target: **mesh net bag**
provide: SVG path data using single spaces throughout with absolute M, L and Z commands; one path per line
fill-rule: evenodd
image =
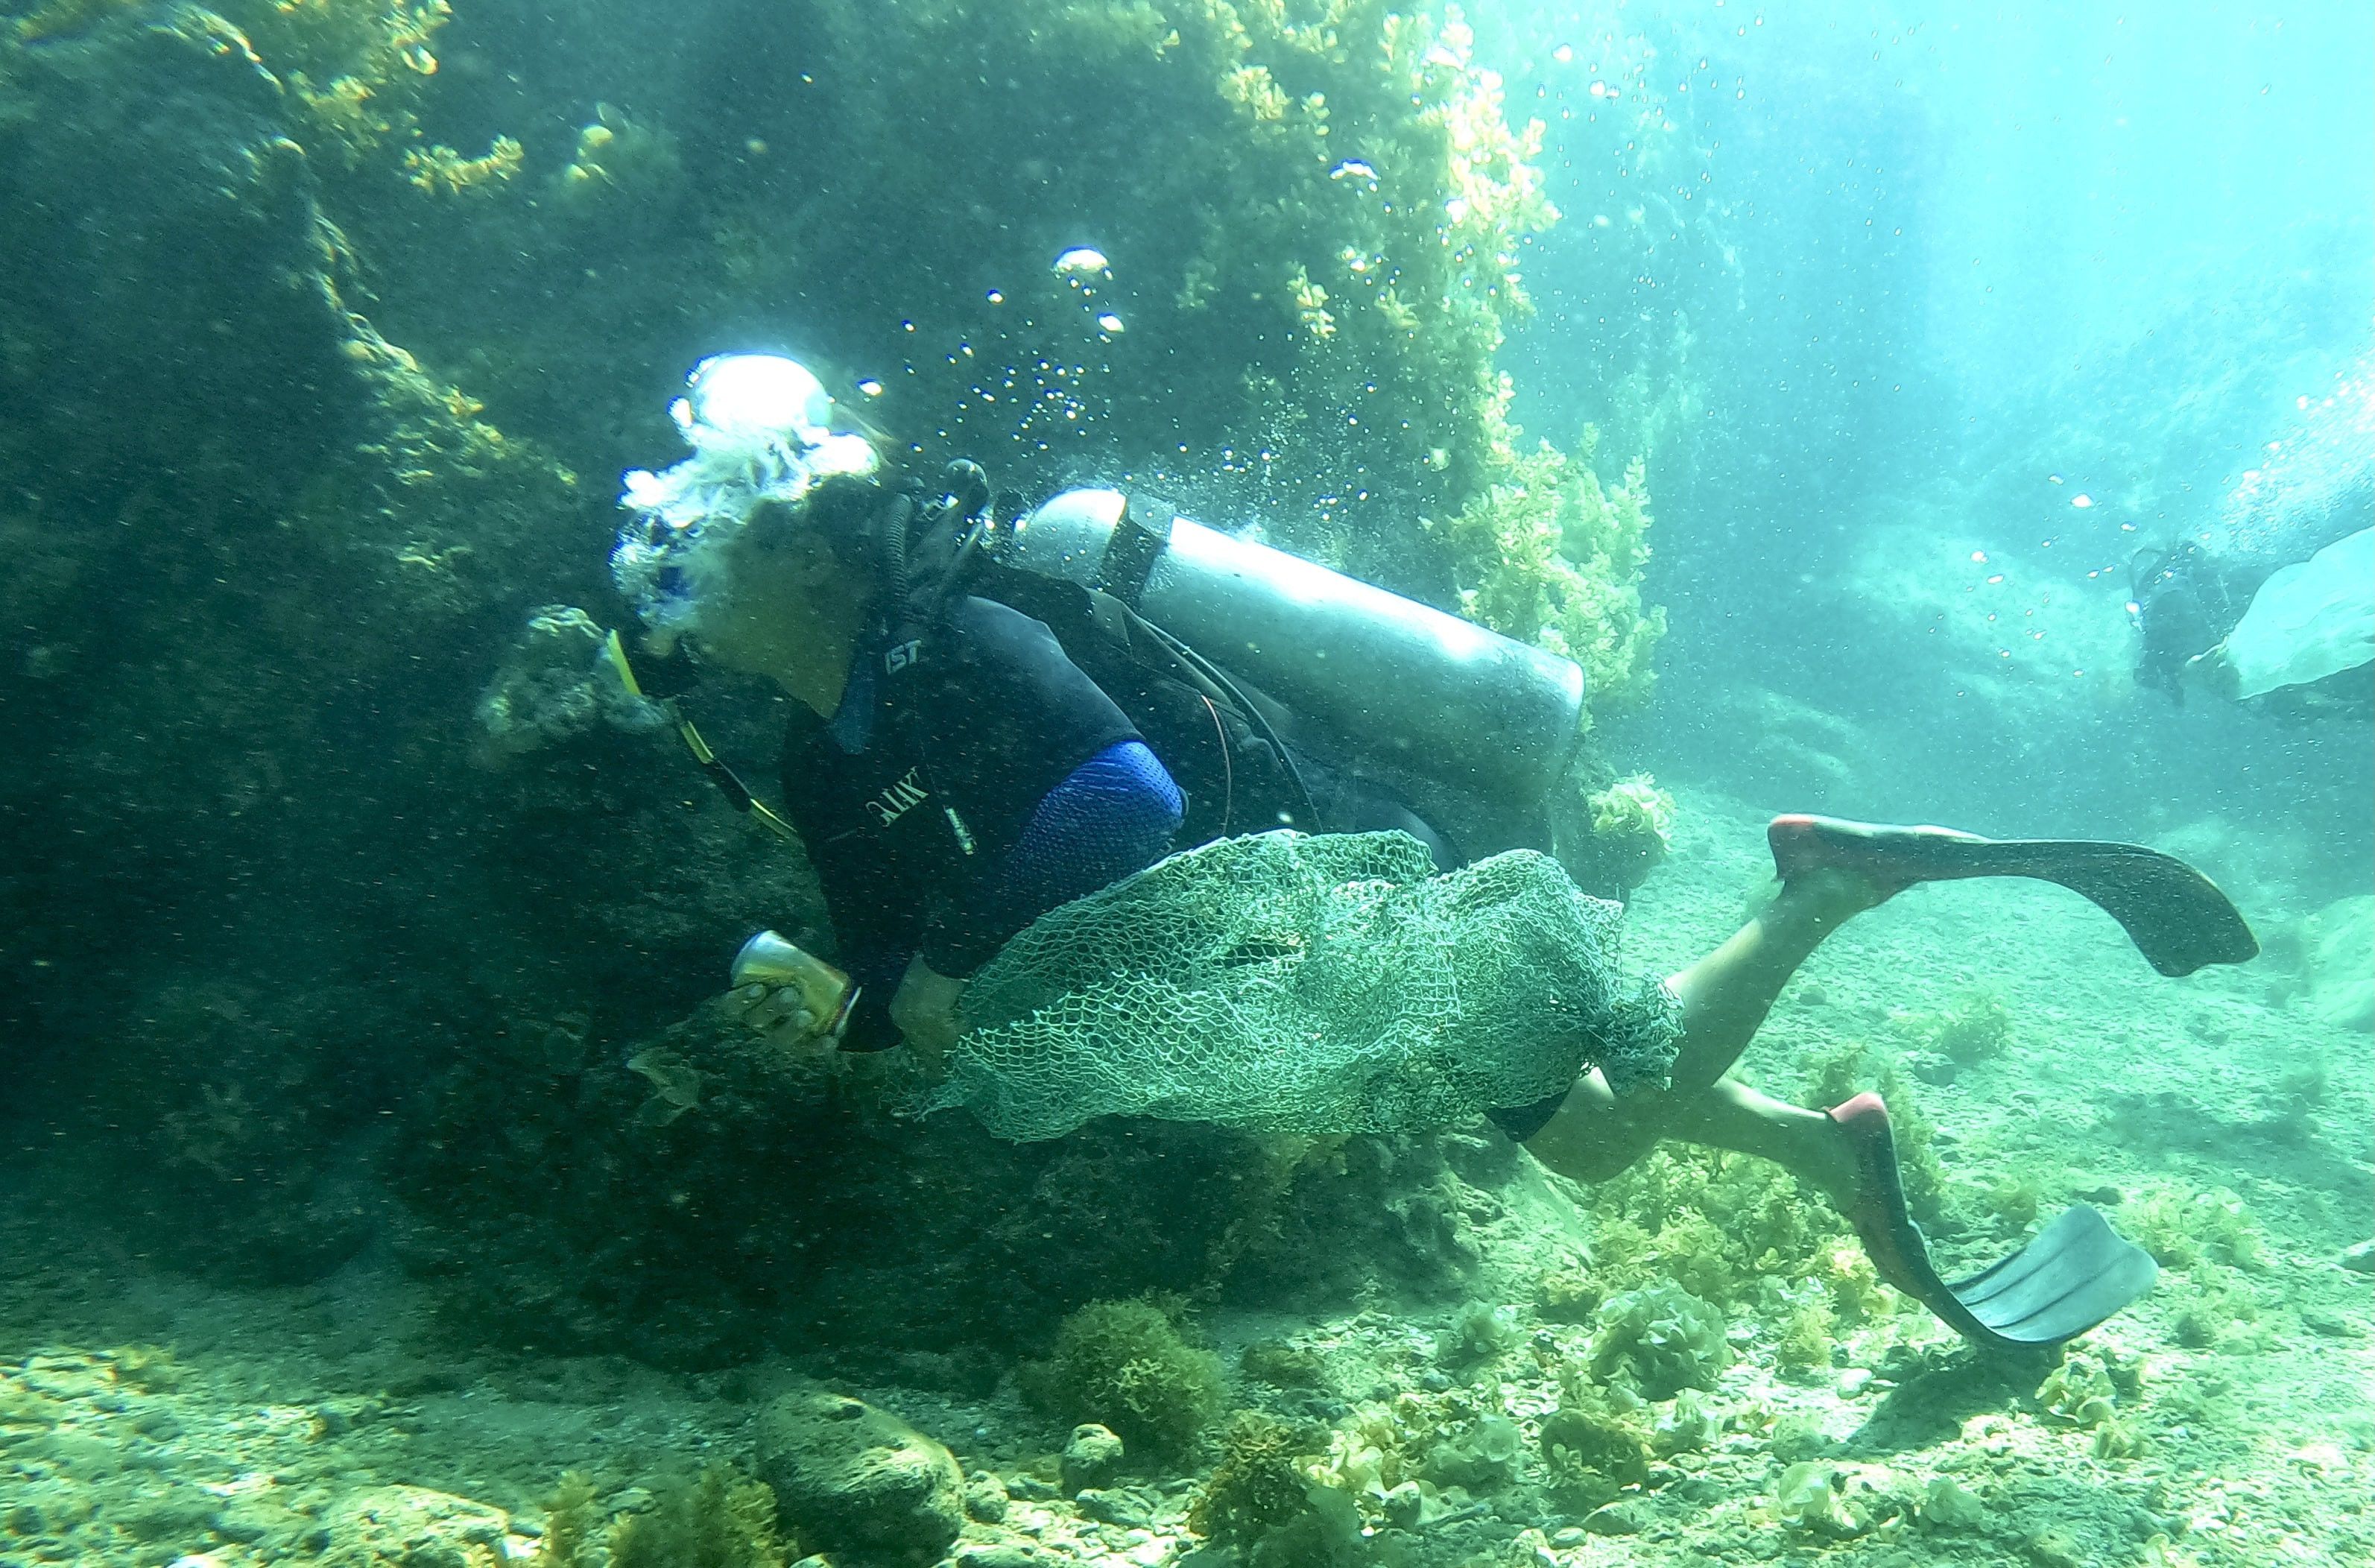
M 1056 1138 L 1102 1114 L 1131 1114 L 1300 1133 L 1400 1132 L 1457 1125 L 1489 1108 L 1526 1106 L 1566 1089 L 1585 1066 L 1598 1066 L 1618 1091 L 1665 1078 L 1680 1031 L 1676 1004 L 1653 977 L 1619 972 L 1613 955 L 1622 907 L 1584 896 L 1549 855 L 1516 850 L 1437 877 L 1424 845 L 1401 832 L 1314 836 L 1275 831 L 1203 845 L 1046 914 L 1014 938 L 966 987 L 965 1032 L 949 1055 L 949 1074 L 919 1109 L 969 1108 L 995 1135 L 1022 1141 Z

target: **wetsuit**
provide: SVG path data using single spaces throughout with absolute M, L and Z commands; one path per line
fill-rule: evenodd
M 996 600 L 957 598 L 922 649 L 859 648 L 840 706 L 830 721 L 797 709 L 782 753 L 785 810 L 808 849 L 835 925 L 840 961 L 866 989 L 843 1043 L 845 1050 L 880 1050 L 898 1041 L 887 1009 L 910 957 L 918 955 L 938 973 L 965 977 L 1040 913 L 1126 876 L 1168 852 L 1184 808 L 1178 789 L 1125 713 L 1071 662 L 1046 626 Z

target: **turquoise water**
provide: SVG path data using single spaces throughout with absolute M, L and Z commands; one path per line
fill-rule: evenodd
M 2375 1180 L 2375 748 L 2359 536 L 2375 518 L 2375 24 L 2361 7 L 1499 5 L 704 0 L 671 7 L 484 0 L 0 0 L 0 1564 L 781 1562 L 1406 1568 L 1735 1562 L 2155 1563 L 2375 1561 L 2368 1244 Z M 687 371 L 737 352 L 797 357 L 890 477 L 980 462 L 999 542 L 1048 497 L 1085 486 L 1200 521 L 1243 583 L 1213 603 L 1153 574 L 1140 607 L 1239 683 L 1177 732 L 1129 707 L 1189 796 L 1343 827 L 1405 806 L 1463 854 L 1537 848 L 1624 913 L 1626 976 L 1682 972 L 1772 908 L 1766 821 L 1782 811 L 2144 844 L 2197 867 L 2250 923 L 2258 956 L 2167 977 L 2078 893 L 2009 878 L 1917 887 L 1857 920 L 1790 974 L 1735 1076 L 1790 1106 L 1886 1096 L 1912 1211 L 1946 1278 L 1983 1268 L 2081 1203 L 2156 1258 L 2156 1288 L 2062 1352 L 1990 1355 L 1879 1279 L 1814 1171 L 1674 1139 L 1615 1176 L 1460 1114 L 1394 1120 L 1383 1069 L 1339 1127 L 1299 1104 L 1209 1126 L 1188 1089 L 1035 1143 L 1001 1142 L 963 1111 L 915 1119 L 939 1070 L 926 1051 L 818 1052 L 751 1032 L 722 996 L 738 947 L 768 927 L 893 990 L 855 935 L 939 895 L 819 884 L 831 855 L 738 814 L 677 742 L 684 717 L 765 804 L 809 687 L 793 648 L 845 602 L 734 555 L 757 490 L 798 489 L 763 440 L 688 470 Z M 1264 914 L 1211 963 L 1264 996 L 1407 1043 L 1460 1005 Z M 620 686 L 604 640 L 676 613 L 708 676 L 668 713 Z M 703 498 L 650 538 L 679 578 L 613 578 L 632 471 Z M 1193 749 L 1237 700 L 1309 776 Z M 1412 1047 L 1405 1104 L 1498 1103 Z M 1393 901 L 1362 881 L 1314 901 L 1363 917 Z M 1019 822 L 956 826 L 1002 854 Z M 1440 651 L 1499 648 L 1490 678 Z

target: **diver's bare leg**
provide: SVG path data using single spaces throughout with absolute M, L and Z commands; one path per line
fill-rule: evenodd
M 1773 903 L 1714 951 L 1666 982 L 1682 1005 L 1683 1032 L 1669 1087 L 1614 1096 L 1597 1071 L 1580 1079 L 1560 1109 L 1526 1146 L 1550 1168 L 1586 1183 L 1605 1180 L 1633 1164 L 1661 1138 L 1673 1138 L 1772 1159 L 1833 1192 L 1852 1191 L 1855 1180 L 1852 1152 L 1824 1113 L 1786 1104 L 1723 1077 L 1747 1046 L 1789 978 L 1832 930 L 1899 890 L 1857 872 L 1818 866 L 1788 878 Z

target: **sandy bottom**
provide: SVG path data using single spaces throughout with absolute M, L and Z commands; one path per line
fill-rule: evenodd
M 2374 1064 L 2369 1036 L 2319 1022 L 2298 975 L 2275 960 L 2174 982 L 2154 974 L 2105 915 L 2058 888 L 2005 882 L 1918 889 L 1834 937 L 1796 981 L 1743 1070 L 1775 1092 L 1795 1092 L 1810 1061 L 1858 1042 L 1899 1067 L 1935 1133 L 1958 1223 L 1939 1240 L 1948 1269 L 1988 1262 L 2069 1201 L 2160 1216 L 2167 1266 L 2156 1292 L 2081 1343 L 2074 1359 L 2120 1385 L 2088 1420 L 2036 1397 L 2040 1369 L 1991 1366 L 1910 1307 L 1841 1331 L 1830 1369 L 1780 1375 L 1775 1314 L 1734 1314 L 1735 1362 L 1702 1400 L 1716 1430 L 1603 1509 L 1564 1508 L 1540 1484 L 1532 1424 L 1557 1401 L 1556 1364 L 1588 1353 L 1591 1326 L 1541 1322 L 1519 1283 L 1585 1252 L 1591 1232 L 1574 1190 L 1521 1163 L 1477 1193 L 1474 1219 L 1512 1343 L 1484 1364 L 1447 1371 L 1436 1342 L 1452 1314 L 1443 1303 L 1350 1302 L 1312 1318 L 1211 1311 L 1201 1326 L 1233 1375 L 1247 1342 L 1312 1350 L 1326 1397 L 1237 1380 L 1235 1399 L 1350 1422 L 1365 1408 L 1446 1434 L 1505 1417 L 1527 1441 L 1504 1475 L 1436 1488 L 1406 1529 L 1370 1508 L 1365 1533 L 1327 1550 L 1333 1563 L 1584 1565 L 1715 1562 L 2339 1564 L 2375 1562 L 2375 1355 L 2369 1347 L 2370 1279 L 2343 1261 L 2370 1232 Z M 589 1471 L 614 1510 L 642 1506 L 660 1474 L 710 1458 L 745 1459 L 751 1415 L 791 1374 L 770 1365 L 683 1378 L 610 1358 L 557 1359 L 450 1347 L 420 1288 L 373 1258 L 314 1287 L 241 1293 L 146 1272 L 50 1214 L 0 1213 L 0 1561 L 237 1567 L 273 1561 L 489 1564 L 535 1554 L 543 1500 L 564 1468 Z M 968 1469 L 1007 1480 L 1006 1518 L 974 1524 L 961 1550 L 983 1565 L 1022 1561 L 1221 1564 L 1226 1558 L 1185 1527 L 1197 1472 L 1143 1474 L 1084 1515 L 1044 1483 L 1065 1429 L 1023 1407 L 1009 1387 L 978 1403 L 894 1386 L 855 1386 L 952 1448 Z M 1727 933 L 1766 873 L 1758 814 L 1721 797 L 1686 795 L 1675 854 L 1635 903 L 1629 939 L 1641 961 L 1672 969 Z M 2010 1024 L 1999 1051 L 1969 1062 L 1938 1052 L 1920 1023 L 1981 995 L 2001 1002 Z M 2259 907 L 2235 889 L 2264 934 L 2310 911 Z M 1836 1503 L 1805 1503 L 1810 1477 Z

